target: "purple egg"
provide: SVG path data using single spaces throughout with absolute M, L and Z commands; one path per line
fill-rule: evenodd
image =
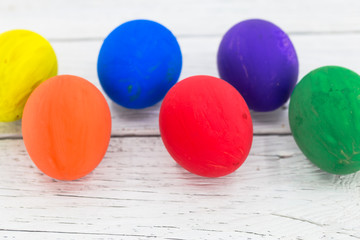
M 217 63 L 220 77 L 230 83 L 241 93 L 251 110 L 264 112 L 274 110 L 280 107 L 289 99 L 290 95 L 296 84 L 298 76 L 298 58 L 294 47 L 286 33 L 274 24 L 267 21 L 256 19 L 241 22 L 232 27 L 224 36 L 219 47 L 217 59 Z

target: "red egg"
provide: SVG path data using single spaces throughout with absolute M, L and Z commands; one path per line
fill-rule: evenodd
M 160 111 L 159 121 L 161 136 L 164 144 L 170 154 L 175 160 L 179 164 L 187 170 L 195 174 L 206 177 L 217 177 L 224 176 L 233 172 L 241 166 L 247 157 L 251 148 L 253 133 L 252 121 L 248 107 L 243 98 L 237 90 L 228 83 L 220 79 L 209 76 L 194 76 L 183 80 L 170 89 L 163 101 Z

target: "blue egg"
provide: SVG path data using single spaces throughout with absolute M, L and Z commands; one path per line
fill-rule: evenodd
M 97 66 L 98 76 L 101 84 L 105 92 L 114 102 L 127 108 L 139 109 L 151 106 L 162 100 L 167 92 L 177 81 L 180 75 L 182 64 L 182 56 L 180 47 L 175 37 L 167 28 L 156 22 L 147 20 L 134 20 L 122 24 L 111 32 L 104 41 L 99 54 Z

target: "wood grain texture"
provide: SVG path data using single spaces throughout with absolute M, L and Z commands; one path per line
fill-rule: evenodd
M 108 100 L 111 109 L 113 124 L 112 137 L 109 149 L 102 163 L 89 175 L 77 181 L 67 182 L 55 181 L 41 173 L 29 159 L 22 140 L 20 121 L 0 124 L 0 238 L 11 239 L 249 239 L 360 239 L 360 173 L 344 176 L 331 175 L 321 171 L 307 160 L 297 147 L 290 133 L 287 116 L 287 105 L 273 113 L 252 113 L 255 136 L 249 157 L 238 171 L 224 178 L 212 179 L 198 177 L 185 171 L 174 162 L 166 151 L 159 137 L 158 114 L 160 104 L 141 110 L 129 110 L 116 105 Z M 312 0 L 277 1 L 259 0 L 198 0 L 167 1 L 163 0 L 117 0 L 89 1 L 57 0 L 51 1 L 1 0 L 0 5 L 0 32 L 20 28 L 32 30 L 49 39 L 57 54 L 60 74 L 72 74 L 88 79 L 100 89 L 96 69 L 97 56 L 104 38 L 118 25 L 129 20 L 140 18 L 158 21 L 170 29 L 177 37 L 183 53 L 183 67 L 181 79 L 194 75 L 202 74 L 218 76 L 216 65 L 216 54 L 222 35 L 237 22 L 250 18 L 262 18 L 273 22 L 289 34 L 298 54 L 300 65 L 300 78 L 313 69 L 325 65 L 341 65 L 359 73 L 360 39 L 360 1 Z
M 298 54 L 300 65 L 300 73 L 299 78 L 301 78 L 310 71 L 318 67 L 326 65 L 338 65 L 349 68 L 360 73 L 359 57 L 360 55 L 360 34 L 335 35 L 329 34 L 324 35 L 307 35 L 301 36 L 295 35 L 291 37 Z M 51 41 L 58 57 L 59 67 L 59 74 L 70 74 L 82 77 L 90 81 L 94 84 L 103 92 L 98 80 L 96 68 L 97 57 L 103 40 L 83 41 Z M 218 46 L 221 40 L 221 36 L 217 37 L 196 37 L 181 37 L 178 39 L 182 49 L 184 64 L 180 80 L 190 76 L 203 74 L 207 75 L 218 76 L 216 61 L 216 55 Z M 158 124 L 158 114 L 161 103 L 151 107 L 140 110 L 129 110 L 115 104 L 107 98 L 112 114 L 113 125 L 112 132 L 113 136 L 142 135 L 159 135 Z M 290 134 L 288 122 L 287 105 L 283 107 L 271 113 L 263 113 L 253 112 L 252 116 L 254 123 L 254 134 Z M 21 136 L 20 121 L 13 123 L 0 123 L 0 138 Z
M 150 2 L 145 0 L 130 1 L 126 0 L 106 0 L 100 1 L 92 0 L 84 1 L 62 0 L 49 1 L 43 0 L 34 1 L 14 0 L 3 0 L 0 4 L 0 20 L 1 24 L 0 31 L 15 28 L 27 28 L 44 35 L 48 38 L 73 39 L 103 38 L 114 28 L 123 22 L 134 19 L 150 19 L 161 22 L 171 29 L 177 35 L 221 35 L 235 23 L 250 18 L 261 18 L 269 20 L 281 26 L 285 31 L 299 34 L 320 33 L 329 32 L 333 33 L 354 32 L 360 32 L 360 14 L 360 2 L 356 0 L 339 1 L 335 0 L 324 1 L 298 0 L 291 1 L 283 0 L 272 1 L 262 0 L 246 0 L 242 1 L 232 0 L 200 0 L 196 1 L 188 0 L 174 1 L 154 0 Z
M 272 239 L 337 239 L 347 236 L 343 239 L 359 239 L 360 215 L 359 211 L 360 193 L 360 174 L 339 177 L 322 172 L 304 158 L 296 146 L 291 136 L 259 136 L 254 138 L 254 144 L 249 157 L 240 169 L 227 177 L 214 179 L 198 177 L 185 171 L 174 162 L 165 150 L 160 138 L 152 137 L 112 138 L 108 152 L 104 160 L 94 172 L 80 180 L 71 182 L 54 181 L 40 172 L 32 163 L 26 153 L 22 140 L 2 140 L 0 147 L 0 172 L 1 180 L 0 193 L 1 205 L 0 234 L 17 237 L 45 238 L 49 239 L 59 237 L 69 239 L 100 238 L 113 239 L 143 239 L 155 237 L 163 239 L 235 239 L 244 238 L 257 239 L 261 238 Z

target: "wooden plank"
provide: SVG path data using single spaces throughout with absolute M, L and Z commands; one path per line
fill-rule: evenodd
M 89 175 L 79 180 L 70 182 L 55 181 L 41 173 L 33 164 L 27 155 L 22 140 L 14 139 L 0 140 L 0 229 L 0 235 L 11 237 L 35 236 L 47 239 L 54 238 L 119 238 L 140 239 L 155 237 L 163 239 L 236 239 L 243 238 L 260 239 L 321 239 L 359 239 L 360 215 L 359 209 L 360 193 L 360 173 L 344 176 L 335 176 L 321 171 L 306 160 L 295 144 L 292 136 L 256 136 L 249 158 L 235 173 L 225 177 L 214 179 L 198 177 L 185 171 L 174 162 L 166 151 L 159 137 L 137 138 L 112 138 L 109 149 L 102 163 Z
M 111 108 L 113 124 L 112 137 L 106 157 L 94 172 L 79 180 L 70 182 L 55 181 L 41 173 L 30 160 L 21 139 L 21 122 L 0 123 L 0 236 L 9 239 L 145 239 L 153 238 L 174 239 L 360 239 L 359 227 L 360 173 L 344 176 L 337 176 L 325 173 L 307 161 L 294 142 L 289 129 L 287 117 L 287 105 L 273 113 L 252 113 L 255 137 L 250 156 L 239 170 L 229 176 L 216 179 L 202 178 L 186 172 L 173 161 L 162 144 L 157 125 L 160 104 L 143 110 L 129 110 L 116 105 L 107 99 Z M 285 0 L 270 1 L 262 0 L 197 0 L 168 1 L 164 0 L 101 0 L 75 1 L 71 0 L 51 1 L 1 0 L 0 5 L 0 32 L 17 28 L 34 30 L 50 40 L 58 56 L 60 74 L 74 74 L 88 79 L 101 89 L 96 75 L 96 60 L 102 41 L 113 28 L 126 21 L 139 18 L 158 21 L 168 27 L 178 38 L 184 57 L 184 63 L 181 78 L 199 74 L 219 76 L 216 69 L 216 52 L 222 35 L 235 23 L 250 18 L 262 18 L 274 22 L 290 34 L 300 59 L 300 78 L 314 68 L 326 65 L 341 65 L 359 72 L 360 40 L 360 2 L 356 0 L 339 1 Z
M 285 31 L 298 33 L 321 32 L 360 32 L 360 2 L 356 0 L 350 0 L 343 2 L 334 0 L 328 1 L 298 0 L 291 1 L 283 0 L 273 1 L 259 0 L 255 1 L 251 0 L 240 1 L 232 0 L 225 1 L 215 0 L 206 0 L 194 1 L 190 0 L 176 1 L 154 0 L 150 2 L 145 0 L 132 1 L 124 0 L 108 0 L 98 1 L 94 0 L 82 1 L 63 0 L 59 1 L 52 1 L 40 0 L 36 1 L 16 0 L 1 0 L 0 5 L 0 32 L 16 28 L 23 28 L 35 31 L 43 35 L 47 38 L 65 39 L 74 38 L 86 39 L 91 38 L 103 38 L 109 34 L 112 29 L 126 21 L 134 19 L 151 19 L 162 23 L 172 30 L 176 35 L 223 35 L 231 26 L 240 21 L 251 18 L 261 18 L 269 20 L 281 26 Z
M 313 69 L 325 65 L 338 65 L 350 68 L 355 71 L 360 72 L 359 58 L 360 54 L 360 34 L 342 34 L 340 35 L 297 35 L 291 36 L 298 53 L 300 64 L 300 78 Z M 97 75 L 96 68 L 97 56 L 102 43 L 101 39 L 92 41 L 53 41 L 52 43 L 57 53 L 59 64 L 59 74 L 71 74 L 80 76 L 87 79 L 93 83 L 101 90 Z M 218 76 L 216 64 L 216 53 L 221 37 L 180 37 L 179 41 L 182 48 L 184 62 L 181 79 L 194 75 L 204 74 L 209 75 Z M 108 99 L 112 114 L 113 126 L 112 134 L 117 136 L 132 135 L 159 135 L 158 124 L 158 114 L 160 103 L 152 107 L 141 110 L 131 110 L 123 108 L 113 103 Z M 274 112 L 268 113 L 252 113 L 254 124 L 254 132 L 257 134 L 290 134 L 287 115 L 287 106 L 284 107 Z M 0 138 L 15 137 L 21 137 L 21 129 L 20 122 L 14 123 L 0 123 Z

